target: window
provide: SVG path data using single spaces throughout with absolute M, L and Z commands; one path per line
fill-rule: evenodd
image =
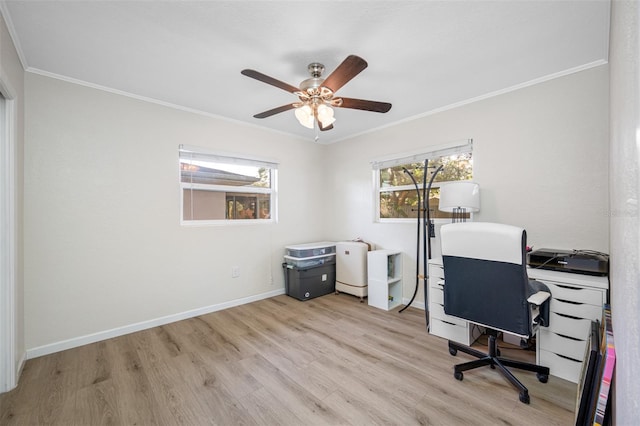
M 376 221 L 397 220 L 416 218 L 418 210 L 418 197 L 415 186 L 407 171 L 413 176 L 422 194 L 424 178 L 424 160 L 429 159 L 426 179 L 427 186 L 432 177 L 433 181 L 428 202 L 430 217 L 434 219 L 443 218 L 451 218 L 451 213 L 438 211 L 440 185 L 448 182 L 473 179 L 472 140 L 434 147 L 428 152 L 400 155 L 396 157 L 372 162 L 374 176 L 376 203 Z M 443 168 L 434 177 L 433 174 L 442 164 Z
M 209 153 L 199 148 L 193 148 L 181 145 L 179 151 L 182 216 L 182 223 L 204 223 L 219 224 L 240 221 L 276 221 L 277 163 L 258 159 L 213 153 Z

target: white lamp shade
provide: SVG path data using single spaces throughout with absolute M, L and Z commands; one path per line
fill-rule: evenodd
M 452 212 L 457 209 L 465 209 L 466 212 L 476 212 L 480 210 L 479 184 L 467 181 L 461 181 L 444 184 L 440 187 L 439 211 Z
M 314 129 L 314 118 L 312 108 L 308 105 L 304 105 L 304 106 L 297 108 L 294 113 L 300 124 L 308 128 Z
M 322 124 L 323 127 L 326 127 L 330 125 L 335 122 L 334 113 L 333 109 L 324 104 L 320 104 L 317 108 L 317 113 L 318 119 Z

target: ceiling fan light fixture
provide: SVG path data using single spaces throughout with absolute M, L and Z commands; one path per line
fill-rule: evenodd
M 314 116 L 312 108 L 308 105 L 304 105 L 295 109 L 295 115 L 300 124 L 307 128 L 314 129 Z
M 325 66 L 316 62 L 309 64 L 308 69 L 311 77 L 306 79 L 297 87 L 291 85 L 251 69 L 242 69 L 241 74 L 286 91 L 298 97 L 298 101 L 277 107 L 254 115 L 254 117 L 260 119 L 294 109 L 295 115 L 300 124 L 307 128 L 314 129 L 317 121 L 319 130 L 324 131 L 333 129 L 333 125 L 335 121 L 333 108 L 344 108 L 383 113 L 388 112 L 391 107 L 390 103 L 350 98 L 341 98 L 333 96 L 337 91 L 367 67 L 367 61 L 355 55 L 349 55 L 327 78 L 321 77 Z
M 323 127 L 327 127 L 335 122 L 334 113 L 333 109 L 324 103 L 317 106 L 317 116 Z

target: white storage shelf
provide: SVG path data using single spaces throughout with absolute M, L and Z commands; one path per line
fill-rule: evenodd
M 368 252 L 367 268 L 368 282 L 368 304 L 377 308 L 388 310 L 394 309 L 402 303 L 403 288 L 402 275 L 402 252 L 391 250 L 376 250 Z

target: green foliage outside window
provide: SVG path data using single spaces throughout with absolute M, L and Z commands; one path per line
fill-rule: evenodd
M 411 173 L 421 189 L 424 175 L 424 163 L 412 163 L 403 165 L 381 169 L 379 170 L 380 204 L 380 218 L 413 218 L 417 217 L 418 197 L 412 180 L 404 170 L 405 168 Z M 462 154 L 442 157 L 429 161 L 426 180 L 427 185 L 438 167 L 442 165 L 443 169 L 436 174 L 429 196 L 429 205 L 431 218 L 447 218 L 452 216 L 448 213 L 438 211 L 439 195 L 439 187 L 441 183 L 462 180 L 471 180 L 473 176 L 473 162 L 471 152 Z

